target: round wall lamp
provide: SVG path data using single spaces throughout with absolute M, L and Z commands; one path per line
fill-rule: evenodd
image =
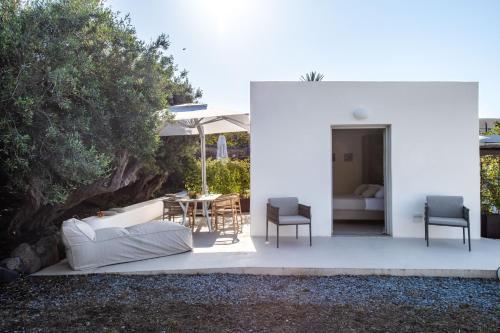
M 353 116 L 358 120 L 363 120 L 368 118 L 369 116 L 369 111 L 365 109 L 361 108 L 358 108 L 353 111 Z

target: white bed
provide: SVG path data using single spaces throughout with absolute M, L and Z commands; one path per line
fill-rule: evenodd
M 354 194 L 350 195 L 344 195 L 334 196 L 333 201 L 333 210 L 365 210 L 380 211 L 384 211 L 384 198 L 379 198 L 371 197 L 367 198 L 357 195 Z
M 379 185 L 365 185 L 363 184 L 358 187 L 353 194 L 347 195 L 334 195 L 333 200 L 333 218 L 337 220 L 384 220 L 385 201 L 383 195 L 383 187 Z M 378 187 L 378 190 L 370 197 L 363 196 L 363 188 L 368 187 L 366 186 Z M 374 195 L 380 193 L 376 196 Z

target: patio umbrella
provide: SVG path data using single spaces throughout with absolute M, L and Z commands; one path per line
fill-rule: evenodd
M 207 195 L 206 166 L 205 134 L 213 134 L 220 133 L 250 131 L 250 119 L 248 113 L 212 108 L 208 108 L 206 104 L 183 104 L 170 107 L 169 110 L 174 116 L 174 121 L 166 124 L 160 131 L 160 136 L 198 135 L 200 136 L 202 180 L 202 193 Z
M 217 142 L 217 149 L 216 158 L 219 160 L 228 158 L 227 145 L 226 139 L 224 135 L 220 135 Z

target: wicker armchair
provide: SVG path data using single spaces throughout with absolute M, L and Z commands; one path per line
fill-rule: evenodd
M 298 225 L 309 225 L 309 236 L 310 246 L 312 246 L 311 219 L 311 207 L 299 203 L 297 197 L 289 197 L 287 198 L 269 198 L 267 205 L 266 232 L 266 241 L 268 241 L 268 227 L 270 222 L 276 225 L 277 229 L 277 248 L 279 248 L 279 230 L 280 226 L 284 226 L 295 225 L 296 229 L 296 239 L 298 239 Z

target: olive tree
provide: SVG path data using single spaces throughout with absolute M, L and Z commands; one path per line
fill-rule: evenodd
M 137 181 L 141 174 L 152 173 L 157 167 L 155 161 L 160 140 L 157 134 L 158 127 L 169 115 L 156 112 L 172 104 L 191 102 L 202 95 L 191 87 L 185 71 L 178 72 L 171 56 L 166 53 L 169 46 L 168 38 L 162 34 L 154 42 L 146 43 L 138 39 L 128 17 L 121 17 L 107 8 L 98 0 L 47 0 L 33 1 L 1 0 L 0 5 L 0 170 L 1 190 L 20 202 L 9 223 L 10 235 L 18 237 L 25 232 L 37 232 L 50 224 L 65 212 L 91 197 L 116 191 Z

